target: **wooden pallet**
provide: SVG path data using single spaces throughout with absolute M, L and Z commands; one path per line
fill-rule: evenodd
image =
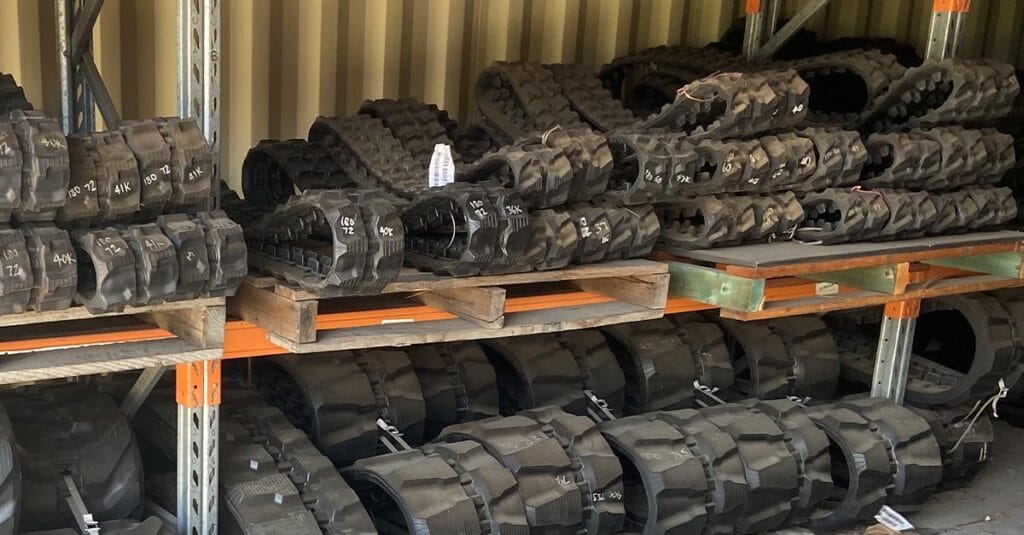
M 5 384 L 129 370 L 191 362 L 220 359 L 223 354 L 225 322 L 225 298 L 219 297 L 167 303 L 153 306 L 129 307 L 118 313 L 91 314 L 83 307 L 74 307 L 60 311 L 36 312 L 0 316 L 0 384 Z
M 351 296 L 332 289 L 316 295 L 269 276 L 250 276 L 228 304 L 228 312 L 266 331 L 269 341 L 289 352 L 301 353 L 499 337 L 576 329 L 662 317 L 669 280 L 666 264 L 640 259 L 572 267 L 561 270 L 506 275 L 452 278 L 406 269 L 377 296 Z M 234 358 L 268 353 L 250 343 L 250 350 L 231 354 Z M 236 332 L 229 323 L 229 339 L 238 340 L 253 333 Z
M 878 243 L 860 243 L 825 246 L 794 243 L 762 244 L 691 252 L 684 257 L 665 258 L 672 276 L 665 313 L 720 308 L 722 317 L 750 320 L 826 312 L 941 296 L 990 290 L 1024 285 L 1024 233 L 1011 230 Z

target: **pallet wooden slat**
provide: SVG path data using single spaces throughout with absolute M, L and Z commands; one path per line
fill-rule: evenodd
M 24 352 L 0 356 L 0 384 L 6 384 L 130 370 L 206 360 L 213 360 L 221 358 L 222 348 L 202 349 L 183 339 L 167 339 L 125 343 Z
M 604 303 L 546 309 L 522 312 L 506 313 L 503 328 L 486 328 L 461 318 L 426 322 L 395 323 L 365 327 L 358 327 L 329 331 L 322 331 L 316 343 L 298 344 L 269 332 L 269 337 L 272 342 L 293 353 L 303 353 L 363 348 L 381 347 L 470 340 L 555 332 L 596 327 L 612 324 L 648 320 L 662 317 L 662 311 L 619 301 L 612 301 Z
M 269 339 L 286 350 L 297 352 L 329 350 L 340 345 L 350 348 L 368 344 L 380 345 L 383 338 L 390 345 L 405 345 L 431 340 L 464 339 L 468 336 L 484 337 L 503 336 L 516 332 L 550 332 L 570 328 L 559 322 L 558 314 L 540 315 L 544 310 L 571 311 L 591 322 L 595 319 L 590 315 L 617 304 L 628 308 L 610 310 L 623 317 L 609 321 L 628 321 L 632 317 L 660 317 L 663 313 L 670 278 L 666 264 L 638 259 L 572 267 L 562 270 L 503 275 L 454 278 L 405 269 L 398 279 L 373 296 L 353 296 L 350 291 L 334 288 L 315 294 L 261 274 L 251 275 L 229 304 L 229 312 L 267 331 Z M 398 308 L 378 308 L 403 296 L 427 306 L 419 309 L 398 303 Z M 532 318 L 529 327 L 509 325 L 509 317 Z M 525 288 L 531 296 L 507 297 L 510 288 Z M 540 327 L 534 323 L 541 320 L 555 322 L 558 326 Z M 347 339 L 342 344 L 334 339 L 342 335 Z M 487 335 L 477 334 L 484 330 L 495 331 Z M 583 292 L 571 292 L 573 286 Z

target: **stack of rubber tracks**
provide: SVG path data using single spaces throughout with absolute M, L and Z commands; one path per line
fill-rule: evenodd
M 686 134 L 691 140 L 748 137 L 770 130 L 790 128 L 802 123 L 807 115 L 810 90 L 806 83 L 792 69 L 744 72 L 728 72 L 705 77 L 680 87 L 674 100 L 657 113 L 640 122 L 637 127 L 645 130 L 663 129 Z
M 816 529 L 834 529 L 872 518 L 885 503 L 903 512 L 917 510 L 944 480 L 943 446 L 936 434 L 947 430 L 940 424 L 934 430 L 929 419 L 882 398 L 853 398 L 809 409 L 791 400 L 751 401 L 705 408 L 658 411 L 600 422 L 549 406 L 452 425 L 442 430 L 437 440 L 420 447 L 358 460 L 340 472 L 362 501 L 378 530 L 424 533 L 565 532 L 587 533 L 666 532 L 696 535 L 702 533 L 760 533 L 790 526 L 809 525 Z
M 651 205 L 629 206 L 572 204 L 565 207 L 527 212 L 526 205 L 516 193 L 504 188 L 457 183 L 440 188 L 432 188 L 403 211 L 402 220 L 405 226 L 405 261 L 412 266 L 445 275 L 464 276 L 559 269 L 570 264 L 582 264 L 643 256 L 651 251 L 658 233 L 658 223 Z
M 80 228 L 106 223 L 150 220 L 161 213 L 194 211 L 207 206 L 214 169 L 212 153 L 195 121 L 175 118 L 156 118 L 143 121 L 125 121 L 118 131 L 102 132 L 64 137 L 56 120 L 47 117 L 40 112 L 15 110 L 8 119 L 0 118 L 0 221 L 56 221 L 63 227 Z
M 399 215 L 399 208 L 383 194 L 373 190 L 308 190 L 290 198 L 260 220 L 246 228 L 246 240 L 250 255 L 266 261 L 259 262 L 260 268 L 304 288 L 321 289 L 329 286 L 351 289 L 353 293 L 376 293 L 397 277 L 403 261 L 404 227 Z
M 1002 178 L 1016 163 L 1013 137 L 991 129 L 967 129 L 960 125 L 923 129 L 912 129 L 906 132 L 876 133 L 869 135 L 864 142 L 868 158 L 858 184 L 868 187 L 886 187 L 907 188 L 934 191 L 979 184 L 998 184 Z
M 888 91 L 867 114 L 863 128 L 874 131 L 885 131 L 904 128 L 936 126 L 951 123 L 992 123 L 1010 112 L 1015 98 L 1021 90 L 1012 65 L 993 61 L 948 59 L 940 61 L 926 60 L 921 66 L 907 69 L 903 77 L 893 82 Z
M 795 235 L 796 239 L 806 242 L 833 243 L 852 241 L 905 239 L 933 235 L 944 235 L 985 230 L 998 227 L 1014 219 L 1017 214 L 1017 207 L 1009 188 L 986 186 L 970 186 L 947 192 L 926 192 L 884 189 L 865 191 L 829 189 L 804 195 L 800 200 L 805 216 Z
M 65 309 L 74 304 L 83 305 L 92 313 L 119 312 L 126 306 L 156 305 L 168 301 L 178 301 L 207 296 L 232 296 L 247 272 L 247 257 L 242 228 L 220 211 L 210 211 L 191 216 L 183 214 L 161 215 L 155 222 L 70 231 L 59 228 L 50 223 L 23 223 L 20 227 L 0 229 L 0 245 L 6 253 L 0 260 L 0 314 L 14 314 L 29 311 L 48 311 Z
M 790 193 L 754 195 L 704 195 L 656 205 L 663 228 L 656 247 L 660 250 L 682 254 L 689 250 L 793 239 L 804 242 L 830 244 L 855 241 L 884 241 L 987 230 L 1010 222 L 1017 216 L 1017 206 L 1009 187 L 969 186 L 949 192 L 930 192 L 887 189 L 868 190 L 831 188 L 796 196 Z
M 784 133 L 743 140 L 707 140 L 695 141 L 683 134 L 624 131 L 608 134 L 608 142 L 615 158 L 609 194 L 627 203 L 676 200 L 681 197 L 722 193 L 787 191 L 804 192 L 852 185 L 858 181 L 868 157 L 864 145 L 856 132 L 824 128 L 807 128 Z

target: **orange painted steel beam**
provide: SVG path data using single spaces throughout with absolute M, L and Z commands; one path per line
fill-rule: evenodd
M 909 300 L 890 302 L 885 304 L 884 311 L 885 316 L 894 319 L 909 319 L 916 318 L 920 315 L 921 299 L 909 299 Z
M 176 400 L 179 405 L 190 407 L 195 407 L 211 405 L 219 405 L 221 401 L 221 361 L 211 360 L 180 364 L 176 365 Z
M 173 334 L 165 330 L 157 328 L 144 328 L 144 329 L 77 334 L 73 335 L 19 340 L 0 342 L 0 353 L 11 352 L 20 352 L 89 345 L 95 345 L 128 342 L 135 342 L 174 338 Z

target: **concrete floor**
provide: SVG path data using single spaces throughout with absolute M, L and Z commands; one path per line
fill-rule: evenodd
M 917 532 L 923 535 L 956 534 L 989 535 L 1024 535 L 1024 430 L 996 420 L 993 456 L 970 486 L 962 489 L 940 493 L 932 497 L 921 511 L 908 518 L 917 528 Z

